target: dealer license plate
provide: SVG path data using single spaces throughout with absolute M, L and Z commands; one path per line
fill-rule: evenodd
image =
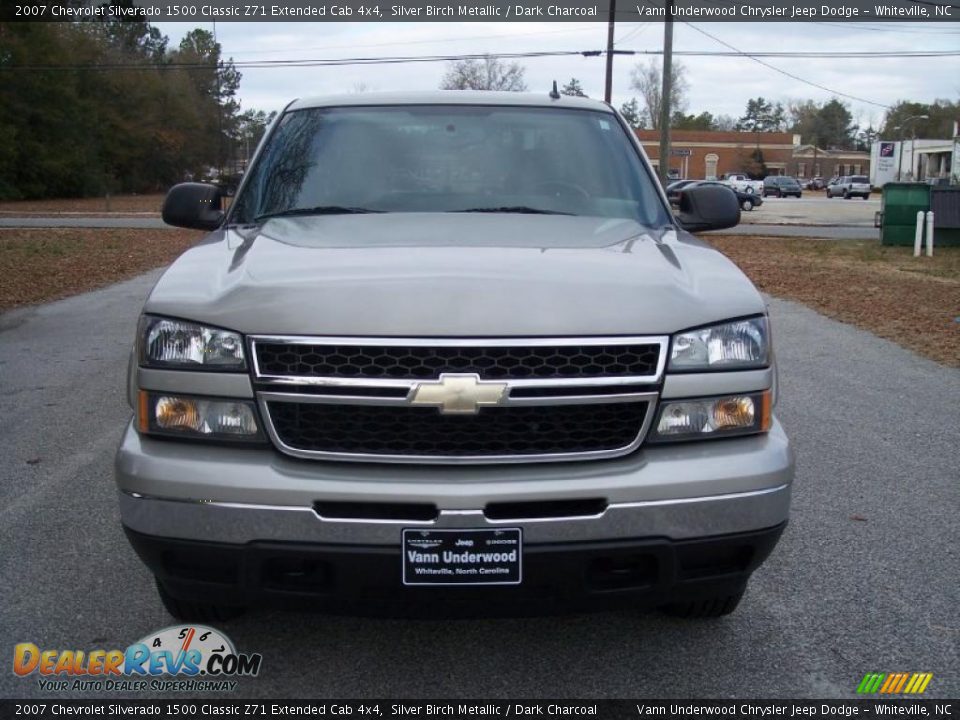
M 408 585 L 513 585 L 522 583 L 522 533 L 520 528 L 465 530 L 460 529 L 438 530 L 404 529 L 402 534 L 403 566 L 403 584 Z

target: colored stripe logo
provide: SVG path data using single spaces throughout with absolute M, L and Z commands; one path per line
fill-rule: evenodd
M 923 694 L 933 677 L 933 673 L 867 673 L 863 678 L 856 691 L 859 694 Z

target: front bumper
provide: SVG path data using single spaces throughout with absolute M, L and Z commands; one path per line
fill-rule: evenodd
M 507 614 L 604 607 L 649 607 L 741 592 L 751 573 L 768 557 L 784 528 L 785 523 L 764 530 L 694 540 L 674 541 L 659 537 L 606 542 L 525 544 L 523 553 L 524 581 L 517 586 L 476 586 L 414 587 L 402 585 L 400 546 L 256 542 L 241 545 L 177 540 L 145 535 L 126 529 L 133 548 L 171 594 L 182 599 L 225 605 L 267 605 L 294 608 L 310 608 L 433 617 L 439 614 Z
M 144 438 L 129 426 L 117 455 L 116 470 L 122 521 L 132 531 L 148 536 L 238 545 L 259 542 L 282 542 L 399 547 L 401 528 L 473 528 L 522 527 L 525 545 L 662 538 L 674 541 L 750 532 L 783 524 L 788 515 L 795 459 L 780 425 L 775 422 L 770 434 L 698 443 L 646 446 L 630 456 L 614 460 L 544 465 L 462 466 L 410 466 L 304 461 L 286 457 L 270 449 L 222 447 Z M 351 513 L 332 515 L 325 510 L 330 504 L 349 503 Z M 433 515 L 406 514 L 408 507 L 433 508 Z M 365 512 L 365 508 L 377 508 L 379 518 Z
M 132 546 L 169 592 L 180 598 L 231 605 L 263 604 L 362 611 L 368 600 L 379 612 L 432 613 L 439 602 L 445 611 L 516 612 L 530 599 L 533 612 L 543 612 L 552 598 L 561 607 L 660 605 L 718 594 L 737 594 L 774 547 L 787 521 L 794 468 L 793 452 L 777 421 L 769 434 L 717 441 L 644 447 L 627 457 L 602 461 L 555 464 L 464 466 L 421 466 L 303 461 L 271 450 L 194 444 L 142 437 L 129 426 L 115 460 L 121 517 Z M 401 530 L 405 529 L 522 527 L 524 576 L 521 586 L 404 587 L 401 577 Z M 433 512 L 430 518 L 405 516 L 410 507 Z M 333 517 L 328 511 L 331 503 L 349 511 Z M 363 515 L 371 507 L 381 516 Z

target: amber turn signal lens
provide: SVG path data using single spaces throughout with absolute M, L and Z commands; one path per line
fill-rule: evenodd
M 761 433 L 769 431 L 772 423 L 772 391 L 768 391 L 711 398 L 686 399 L 665 401 L 660 405 L 659 420 L 649 438 L 651 442 L 703 439 Z
M 196 401 L 189 398 L 163 396 L 156 401 L 155 420 L 158 427 L 165 430 L 188 430 L 196 432 L 202 430 L 202 422 Z
M 742 396 L 725 399 L 717 402 L 713 407 L 713 425 L 716 430 L 747 427 L 753 425 L 755 416 L 755 404 L 751 397 Z

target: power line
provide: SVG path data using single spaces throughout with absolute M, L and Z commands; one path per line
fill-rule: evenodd
M 685 22 L 686 25 L 706 36 L 718 43 L 733 50 L 742 56 L 750 59 L 774 71 L 803 83 L 831 93 L 843 97 L 890 110 L 891 106 L 835 90 L 815 82 L 808 80 L 763 61 L 754 56 L 754 53 L 747 53 L 703 30 L 692 23 Z
M 951 30 L 944 28 L 922 28 L 904 27 L 886 23 L 879 24 L 855 23 L 841 23 L 835 22 L 813 21 L 813 24 L 822 26 L 848 30 L 865 30 L 869 32 L 892 32 L 900 34 L 917 34 L 931 36 L 953 35 L 960 34 L 960 30 Z
M 486 53 L 410 56 L 374 56 L 362 57 L 233 61 L 233 67 L 250 69 L 289 68 L 358 65 L 381 65 L 415 63 L 450 62 L 491 58 L 512 60 L 570 56 L 597 57 L 605 55 L 604 50 L 563 50 L 504 53 Z M 775 71 L 824 90 L 860 101 L 887 107 L 830 89 L 763 62 L 757 58 L 844 59 L 868 59 L 939 58 L 960 56 L 960 50 L 872 51 L 742 51 L 690 23 L 685 23 L 695 30 L 728 47 L 729 51 L 711 51 L 675 50 L 673 54 L 686 57 L 708 57 L 715 58 L 730 57 L 751 59 Z M 90 70 L 95 71 L 173 69 L 210 69 L 210 63 L 166 62 L 37 65 L 15 66 L 0 66 L 0 70 L 46 71 L 51 70 Z M 662 50 L 616 50 L 616 54 L 662 56 Z

